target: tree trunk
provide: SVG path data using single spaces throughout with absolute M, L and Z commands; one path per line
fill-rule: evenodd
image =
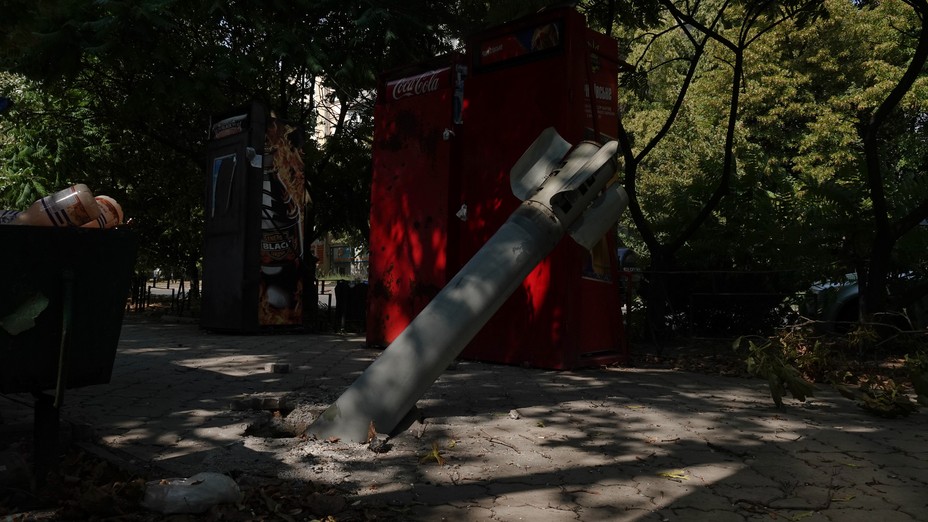
M 646 331 L 652 341 L 658 341 L 667 337 L 669 332 L 668 317 L 673 310 L 671 305 L 670 284 L 671 274 L 676 268 L 676 264 L 672 254 L 668 254 L 664 248 L 660 248 L 651 251 L 652 258 L 650 268 L 646 273 L 647 281 L 646 287 L 642 289 L 642 297 L 646 304 Z
M 867 183 L 873 210 L 874 235 L 867 258 L 858 271 L 860 318 L 864 321 L 870 321 L 874 314 L 885 312 L 887 308 L 887 290 L 886 285 L 892 251 L 898 239 L 917 223 L 911 212 L 893 223 L 885 191 L 885 181 L 880 153 L 881 146 L 879 133 L 922 72 L 928 57 L 928 0 L 907 0 L 907 4 L 913 8 L 921 21 L 918 41 L 909 65 L 898 82 L 872 114 L 861 130 Z
M 189 292 L 192 300 L 200 299 L 200 281 L 196 258 L 191 256 L 187 261 L 187 273 L 190 280 L 190 287 Z

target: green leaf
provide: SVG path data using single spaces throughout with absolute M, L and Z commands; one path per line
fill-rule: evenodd
M 12 335 L 17 335 L 22 332 L 30 329 L 35 326 L 35 319 L 45 310 L 49 303 L 48 298 L 41 293 L 35 294 L 19 305 L 17 309 L 0 320 L 0 326 L 5 330 Z
M 928 406 L 928 372 L 922 371 L 923 372 L 913 373 L 911 379 L 913 388 L 917 394 L 917 399 L 918 403 L 924 406 Z
M 689 480 L 690 477 L 686 474 L 685 470 L 681 470 L 677 469 L 658 473 L 659 476 L 672 480 L 678 481 Z
M 771 394 L 772 397 L 777 407 L 783 407 L 783 401 L 782 399 L 785 391 L 782 384 L 780 380 L 776 375 L 771 374 L 768 378 L 768 382 Z

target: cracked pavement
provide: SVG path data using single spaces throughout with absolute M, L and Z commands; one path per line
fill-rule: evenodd
M 388 439 L 385 452 L 375 453 L 362 444 L 307 439 L 297 435 L 354 380 L 380 352 L 366 348 L 363 338 L 316 334 L 224 335 L 206 332 L 191 324 L 124 323 L 111 383 L 67 391 L 62 418 L 91 428 L 98 443 L 130 458 L 133 464 L 173 476 L 189 476 L 202 471 L 237 472 L 259 477 L 308 480 L 348 490 L 351 502 L 392 511 L 405 520 L 500 521 L 713 521 L 793 520 L 847 522 L 881 520 L 890 522 L 928 520 L 928 448 L 924 412 L 891 421 L 870 416 L 833 391 L 821 388 L 805 403 L 787 400 L 787 408 L 775 409 L 764 381 L 656 369 L 610 368 L 560 372 L 462 361 L 454 363 L 417 404 L 425 419 Z M 272 363 L 289 365 L 289 373 L 273 373 Z

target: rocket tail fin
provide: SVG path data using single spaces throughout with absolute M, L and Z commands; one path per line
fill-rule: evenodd
M 591 249 L 616 222 L 628 203 L 628 195 L 620 184 L 616 183 L 606 188 L 602 194 L 592 203 L 588 210 L 577 219 L 568 230 L 571 237 L 578 243 L 587 249 Z
M 561 137 L 553 127 L 549 127 L 542 132 L 513 166 L 510 172 L 510 181 L 513 194 L 521 200 L 524 201 L 537 191 L 549 174 L 558 167 L 566 155 L 571 150 L 572 145 Z

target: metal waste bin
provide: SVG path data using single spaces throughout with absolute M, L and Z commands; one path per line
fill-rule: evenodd
M 6 225 L 0 227 L 0 242 L 8 251 L 0 259 L 0 389 L 0 393 L 32 393 L 35 399 L 34 422 L 34 477 L 37 482 L 44 482 L 45 472 L 56 465 L 58 456 L 59 419 L 65 389 L 106 383 L 110 381 L 138 247 L 136 235 L 129 230 L 109 229 L 54 228 Z
M 345 331 L 364 331 L 366 322 L 368 283 L 364 282 L 355 282 L 339 281 L 336 285 L 334 291 L 336 299 L 336 315 L 339 329 Z
M 0 327 L 0 393 L 31 392 L 109 383 L 137 252 L 137 237 L 132 231 L 116 229 L 109 230 L 18 226 L 1 226 L 0 241 L 8 251 L 0 260 L 0 319 L 9 317 L 31 300 L 44 298 L 48 302 L 34 319 L 35 326 L 14 335 Z

